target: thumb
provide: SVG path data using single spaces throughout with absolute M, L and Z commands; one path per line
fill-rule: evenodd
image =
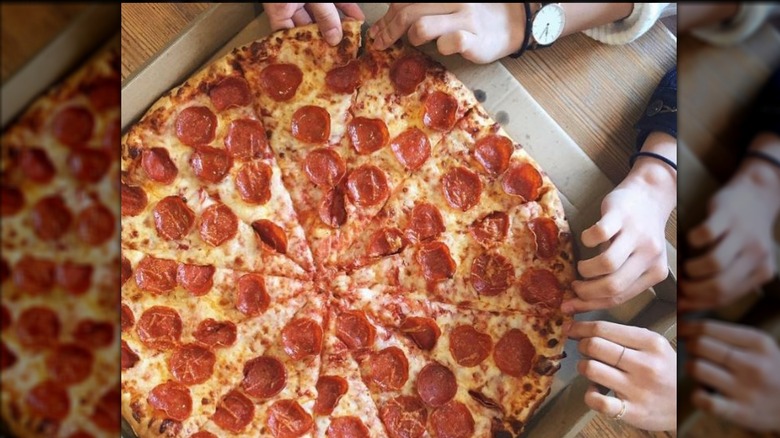
M 336 6 L 332 3 L 311 3 L 307 6 L 325 40 L 332 46 L 337 45 L 341 40 L 343 35 L 340 17 Z

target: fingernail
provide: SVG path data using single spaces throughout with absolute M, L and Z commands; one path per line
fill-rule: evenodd
M 372 48 L 378 50 L 382 50 L 384 49 L 383 42 L 381 38 L 380 38 L 373 40 Z
M 574 306 L 570 303 L 566 302 L 561 305 L 561 311 L 565 314 L 570 315 L 574 313 Z
M 332 46 L 336 45 L 340 42 L 341 38 L 341 33 L 338 29 L 334 28 L 327 31 L 323 35 L 326 41 L 327 42 Z
M 378 31 L 378 26 L 375 24 L 370 27 L 368 31 L 368 36 L 372 38 L 374 38 L 376 35 Z
M 573 323 L 573 321 L 571 320 L 569 320 L 565 322 L 562 327 L 562 331 L 564 336 L 568 336 L 569 331 Z

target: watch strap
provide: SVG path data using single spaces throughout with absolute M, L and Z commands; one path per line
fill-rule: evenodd
M 530 40 L 531 34 L 532 19 L 533 19 L 531 12 L 530 3 L 524 1 L 525 18 L 526 22 L 524 32 L 524 38 L 520 49 L 516 52 L 509 55 L 512 58 L 516 59 L 522 56 L 528 48 Z

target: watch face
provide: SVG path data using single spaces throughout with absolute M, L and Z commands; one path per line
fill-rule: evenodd
M 532 26 L 532 35 L 539 45 L 548 45 L 554 42 L 561 34 L 563 30 L 565 22 L 564 12 L 561 6 L 557 4 L 549 4 L 539 10 L 534 19 Z

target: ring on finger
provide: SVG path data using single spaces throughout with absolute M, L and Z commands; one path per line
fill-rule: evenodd
M 621 421 L 625 414 L 627 409 L 627 405 L 625 401 L 625 400 L 619 398 L 617 399 L 621 401 L 622 405 L 621 409 L 619 413 L 612 417 L 612 419 L 617 421 Z
M 614 366 L 616 368 L 618 368 L 621 361 L 623 357 L 626 350 L 626 346 L 622 346 L 622 350 Z

